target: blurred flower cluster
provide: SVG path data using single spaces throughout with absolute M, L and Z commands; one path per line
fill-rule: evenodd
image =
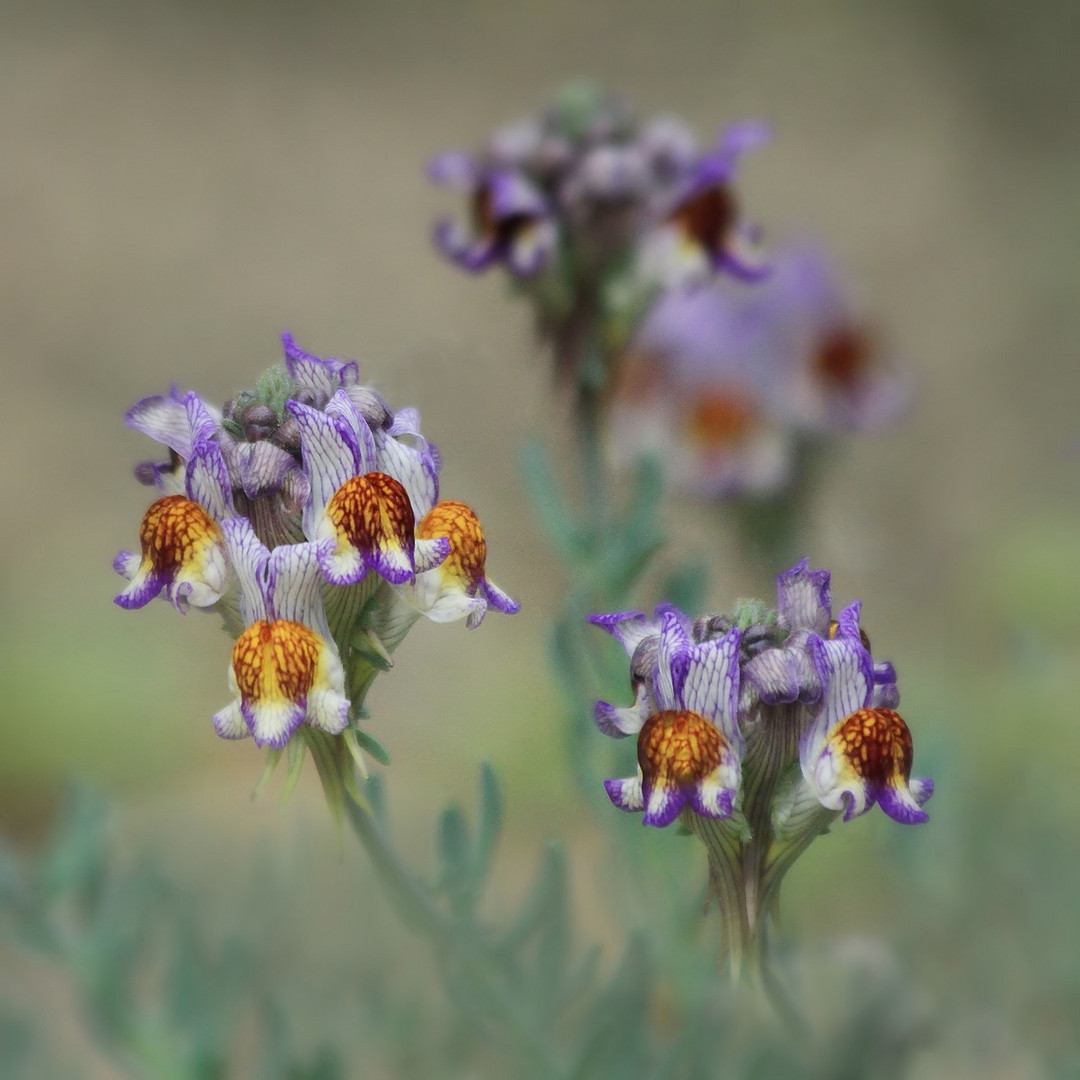
M 910 824 L 928 820 L 922 806 L 934 791 L 931 780 L 911 778 L 913 750 L 909 729 L 896 710 L 899 697 L 893 665 L 873 659 L 869 638 L 859 625 L 860 603 L 854 602 L 832 616 L 829 572 L 809 569 L 805 560 L 778 578 L 776 608 L 757 601 L 741 601 L 732 614 L 706 616 L 693 622 L 673 606 L 661 604 L 652 615 L 626 612 L 590 618 L 614 636 L 628 653 L 635 704 L 625 708 L 598 701 L 594 715 L 601 732 L 617 738 L 636 736 L 638 769 L 633 777 L 605 781 L 610 800 L 622 810 L 643 812 L 643 824 L 664 827 L 677 820 L 704 839 L 709 855 L 711 884 L 725 922 L 728 947 L 734 951 L 751 940 L 776 903 L 781 879 L 797 858 L 841 813 L 845 822 L 877 805 L 895 821 Z
M 559 376 L 583 393 L 595 392 L 607 384 L 611 359 L 625 344 L 655 296 L 668 288 L 706 279 L 719 269 L 743 279 L 756 280 L 765 272 L 756 250 L 754 231 L 742 224 L 732 183 L 740 155 L 768 138 L 760 123 L 740 123 L 726 130 L 712 146 L 702 149 L 685 123 L 673 117 L 638 118 L 623 99 L 584 85 L 567 88 L 543 114 L 496 131 L 476 153 L 446 152 L 433 160 L 429 172 L 434 181 L 460 189 L 468 199 L 468 220 L 447 219 L 436 225 L 435 238 L 440 251 L 469 272 L 501 264 L 533 305 L 540 337 L 552 350 Z
M 217 611 L 236 640 L 227 674 L 233 700 L 212 717 L 217 734 L 230 739 L 249 737 L 270 751 L 267 776 L 287 747 L 293 784 L 307 749 L 311 749 L 332 806 L 338 809 L 354 784 L 351 760 L 364 772 L 363 747 L 385 760 L 381 745 L 360 727 L 365 693 L 378 672 L 392 666 L 392 652 L 421 615 L 440 623 L 464 618 L 469 628 L 479 625 L 489 606 L 511 614 L 519 606 L 486 576 L 486 543 L 478 518 L 466 503 L 439 500 L 440 454 L 421 434 L 419 413 L 410 408 L 394 412 L 376 391 L 360 382 L 357 364 L 306 354 L 285 334 L 284 360 L 218 411 L 193 392 L 143 398 L 129 410 L 125 422 L 168 448 L 169 460 L 137 465 L 136 477 L 159 492 L 139 527 L 140 551 L 119 553 L 113 566 L 129 583 L 115 600 L 122 608 L 140 608 L 163 594 L 181 613 L 188 606 Z
M 764 124 L 737 122 L 704 149 L 682 120 L 667 116 L 640 119 L 622 98 L 588 86 L 571 86 L 539 115 L 495 131 L 475 153 L 447 152 L 431 161 L 433 180 L 464 192 L 468 215 L 439 221 L 435 229 L 436 246 L 455 264 L 474 272 L 501 265 L 533 307 L 539 339 L 550 350 L 558 378 L 574 395 L 582 435 L 595 441 L 605 425 L 608 457 L 617 466 L 656 458 L 671 485 L 699 496 L 769 498 L 789 492 L 805 480 L 814 449 L 830 435 L 877 429 L 893 421 L 905 408 L 908 388 L 881 353 L 875 336 L 852 310 L 842 283 L 824 253 L 812 244 L 791 245 L 762 258 L 756 229 L 742 222 L 733 184 L 740 156 L 769 138 Z
M 886 426 L 902 413 L 908 398 L 907 386 L 881 353 L 873 332 L 853 313 L 841 282 L 822 249 L 807 243 L 776 252 L 768 279 L 753 285 L 720 277 L 702 287 L 669 290 L 651 307 L 618 366 L 609 404 L 609 450 L 616 464 L 626 464 L 650 454 L 663 462 L 669 482 L 687 492 L 707 497 L 774 495 L 795 483 L 808 448 L 829 434 L 867 431 Z

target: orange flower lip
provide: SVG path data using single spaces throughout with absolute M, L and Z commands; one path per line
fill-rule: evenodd
M 318 635 L 306 625 L 286 620 L 259 620 L 247 627 L 234 644 L 232 657 L 233 667 L 242 703 L 249 706 L 256 703 L 265 702 L 301 704 L 314 683 L 322 643 Z
M 909 729 L 897 712 L 884 708 L 863 708 L 848 717 L 834 733 L 833 739 L 848 763 L 863 781 L 871 784 L 895 786 L 899 783 L 906 784 L 910 777 L 913 755 L 913 745 Z
M 455 501 L 445 501 L 438 504 L 424 516 L 416 530 L 416 538 L 429 539 L 446 537 L 450 544 L 450 552 L 440 568 L 442 572 L 455 578 L 468 588 L 474 590 L 484 580 L 487 551 L 486 541 L 478 518 L 468 505 Z
M 728 447 L 739 442 L 755 427 L 757 409 L 747 400 L 737 395 L 714 392 L 701 397 L 694 402 L 686 419 L 690 437 L 697 444 L 706 448 L 719 448 Z
M 697 713 L 686 710 L 667 710 L 655 714 L 644 723 L 638 738 L 638 759 L 646 785 L 651 787 L 656 785 L 686 787 L 698 783 L 719 767 L 727 741 L 712 723 Z
M 140 528 L 140 557 L 123 551 L 114 562 L 114 568 L 129 580 L 129 586 L 116 597 L 116 604 L 128 609 L 141 608 L 166 590 L 169 600 L 182 611 L 184 599 L 195 606 L 206 607 L 220 599 L 225 589 L 228 573 L 223 533 L 215 520 L 198 504 L 181 495 L 169 495 L 158 499 L 146 510 Z
M 355 547 L 364 551 L 395 545 L 411 547 L 414 539 L 415 522 L 413 510 L 404 486 L 394 478 L 382 472 L 371 472 L 364 475 L 352 477 L 343 484 L 327 504 L 326 511 L 336 530 Z
M 402 584 L 413 579 L 417 570 L 414 511 L 407 492 L 402 483 L 388 474 L 374 471 L 347 479 L 337 490 L 326 505 L 326 520 L 337 547 L 322 562 L 324 574 L 332 584 L 348 584 L 361 580 L 370 568 L 392 584 Z
M 169 495 L 156 500 L 146 511 L 140 529 L 140 539 L 143 561 L 152 571 L 173 576 L 179 568 L 192 562 L 197 556 L 200 548 L 208 542 L 220 542 L 222 534 L 218 526 L 202 507 L 181 495 Z

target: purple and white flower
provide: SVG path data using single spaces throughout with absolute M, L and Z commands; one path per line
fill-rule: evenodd
M 501 262 L 515 276 L 528 278 L 536 274 L 553 257 L 558 237 L 557 226 L 545 195 L 521 172 L 513 168 L 484 167 L 466 154 L 448 153 L 435 158 L 428 173 L 435 182 L 464 189 L 469 196 L 471 219 L 467 224 L 448 219 L 438 222 L 433 235 L 440 251 L 459 266 L 472 272 L 479 272 Z
M 928 817 L 922 806 L 934 792 L 931 779 L 911 779 L 913 746 L 909 728 L 893 708 L 874 705 L 875 679 L 872 658 L 857 637 L 844 634 L 829 641 L 813 635 L 808 642 L 823 690 L 819 712 L 801 739 L 799 756 L 803 777 L 816 799 L 829 810 L 843 810 L 845 822 L 867 811 L 877 802 L 888 816 L 903 824 L 923 823 Z
M 449 542 L 443 537 L 416 539 L 415 523 L 437 502 L 438 486 L 435 461 L 429 450 L 412 447 L 383 431 L 374 432 L 343 389 L 331 396 L 323 412 L 291 400 L 287 407 L 299 425 L 304 467 L 310 483 L 310 496 L 303 513 L 304 536 L 318 543 L 325 541 L 320 548 L 319 561 L 328 582 L 341 586 L 361 581 L 371 569 L 394 585 L 413 580 L 416 574 L 436 567 L 449 553 Z
M 702 156 L 686 171 L 673 192 L 664 194 L 658 206 L 659 223 L 646 239 L 641 252 L 642 274 L 666 287 L 680 287 L 703 282 L 719 271 L 724 271 L 743 281 L 756 282 L 764 279 L 770 271 L 758 248 L 756 229 L 746 226 L 741 220 L 732 184 L 740 155 L 767 142 L 770 136 L 769 128 L 760 122 L 748 121 L 731 126 L 723 135 L 715 148 Z
M 770 279 L 745 296 L 739 316 L 757 337 L 759 353 L 766 352 L 775 357 L 779 367 L 773 409 L 798 429 L 811 433 L 878 430 L 894 422 L 910 403 L 911 387 L 882 353 L 873 330 L 853 312 L 848 292 L 827 255 L 819 246 L 803 242 L 776 254 Z
M 184 484 L 186 494 L 165 494 L 147 509 L 140 527 L 140 553 L 121 551 L 113 562 L 114 569 L 130 583 L 115 599 L 116 604 L 128 609 L 141 608 L 164 592 L 176 608 L 183 613 L 186 604 L 202 608 L 210 607 L 224 596 L 229 582 L 229 567 L 221 525 L 235 514 L 227 470 L 218 445 L 208 440 L 187 448 L 187 456 L 171 478 Z
M 251 735 L 259 747 L 283 748 L 303 722 L 336 736 L 348 726 L 350 703 L 345 691 L 344 670 L 322 606 L 318 543 L 285 544 L 270 551 L 261 543 L 247 519 L 237 518 L 222 526 L 229 554 L 240 581 L 242 614 L 245 626 L 233 649 L 228 678 L 234 701 L 213 716 L 213 726 L 221 737 L 235 739 Z
M 755 496 L 768 495 L 789 486 L 794 474 L 795 430 L 770 408 L 772 361 L 748 353 L 744 332 L 728 290 L 703 288 L 669 291 L 655 302 L 619 364 L 609 409 L 608 450 L 614 465 L 623 466 L 650 455 L 662 462 L 669 484 L 691 494 L 712 498 L 744 494 Z M 749 292 L 766 286 L 739 286 Z
M 605 780 L 605 789 L 614 805 L 626 811 L 644 811 L 643 824 L 661 827 L 669 825 L 686 809 L 705 817 L 725 818 L 731 815 L 740 781 L 740 761 L 746 746 L 738 726 L 740 632 L 736 627 L 718 640 L 695 644 L 688 635 L 685 617 L 673 609 L 662 612 L 655 668 L 648 691 L 640 697 L 636 717 L 622 716 L 618 735 L 637 734 L 638 770 L 634 778 Z M 636 616 L 608 629 L 624 635 L 626 644 L 638 637 L 635 650 L 652 636 Z

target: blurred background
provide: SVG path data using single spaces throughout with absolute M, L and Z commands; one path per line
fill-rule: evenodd
M 70 777 L 89 778 L 113 803 L 119 845 L 154 855 L 222 926 L 265 901 L 251 917 L 280 984 L 304 969 L 298 1026 L 313 1040 L 357 1019 L 357 978 L 391 957 L 405 994 L 423 965 L 359 855 L 339 856 L 313 774 L 283 812 L 272 794 L 250 800 L 262 754 L 215 738 L 207 718 L 225 702 L 228 644 L 214 619 L 156 604 L 135 615 L 115 607 L 114 553 L 133 546 L 148 494 L 130 476 L 152 447 L 121 423 L 130 403 L 175 383 L 220 403 L 277 360 L 284 328 L 310 351 L 355 359 L 396 408 L 415 403 L 444 457 L 443 494 L 473 504 L 486 525 L 491 576 L 524 605 L 517 618 L 490 617 L 480 630 L 420 624 L 369 698 L 374 730 L 393 755 L 387 795 L 401 843 L 424 867 L 433 817 L 448 800 L 471 797 L 477 761 L 491 759 L 507 787 L 508 826 L 496 887 L 519 895 L 548 836 L 569 840 L 584 938 L 607 933 L 587 853 L 605 840 L 572 791 L 558 732 L 564 708 L 547 663 L 546 638 L 566 575 L 544 544 L 517 469 L 517 447 L 528 435 L 565 449 L 570 429 L 527 321 L 496 275 L 471 280 L 432 252 L 430 222 L 457 205 L 425 180 L 424 163 L 437 150 L 475 145 L 492 127 L 532 112 L 565 80 L 586 76 L 626 92 L 643 113 L 678 112 L 707 140 L 727 121 L 758 116 L 775 125 L 773 144 L 746 160 L 739 184 L 748 217 L 765 225 L 767 240 L 811 232 L 831 250 L 916 384 L 915 408 L 892 432 L 847 442 L 823 481 L 809 525 L 811 565 L 832 568 L 834 600 L 860 599 L 876 652 L 897 664 L 920 774 L 937 781 L 928 827 L 905 831 L 876 813 L 831 834 L 792 873 L 785 899 L 788 932 L 807 943 L 873 942 L 903 968 L 933 1024 L 916 1076 L 1041 1077 L 1069 1055 L 1080 1014 L 1080 788 L 1074 777 L 1080 746 L 1075 690 L 1080 629 L 1080 456 L 1077 276 L 1080 88 L 1074 66 L 1080 9 L 1064 0 L 1017 6 L 951 0 L 872 5 L 706 2 L 388 3 L 6 2 L 0 7 L 4 349 L 0 544 L 0 828 L 25 852 L 42 842 Z M 62 971 L 7 946 L 0 953 L 0 1006 L 25 1016 L 49 1001 L 47 1075 L 121 1076 L 87 1036 Z M 772 597 L 772 580 L 748 570 L 715 511 L 672 500 L 680 547 L 711 560 L 713 608 L 750 593 Z

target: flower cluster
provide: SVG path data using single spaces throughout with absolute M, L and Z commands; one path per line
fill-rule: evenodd
M 649 453 L 663 460 L 672 483 L 686 491 L 711 498 L 735 494 L 766 495 L 792 484 L 806 443 L 830 432 L 864 431 L 882 427 L 899 416 L 908 398 L 903 382 L 879 357 L 873 335 L 854 317 L 833 268 L 819 248 L 806 245 L 775 254 L 769 279 L 752 287 L 724 278 L 698 289 L 670 291 L 656 301 L 629 346 L 613 390 L 610 412 L 611 457 L 623 464 Z
M 360 382 L 358 365 L 306 354 L 285 334 L 284 361 L 218 411 L 193 392 L 143 398 L 127 413 L 127 424 L 169 448 L 168 461 L 139 464 L 135 476 L 159 493 L 142 518 L 139 552 L 120 552 L 113 566 L 129 583 L 115 600 L 123 608 L 140 608 L 163 594 L 180 612 L 189 606 L 219 611 L 236 639 L 228 674 L 234 700 L 212 717 L 215 730 L 226 739 L 252 737 L 257 745 L 277 752 L 288 746 L 302 762 L 304 744 L 332 736 L 332 751 L 344 760 L 343 747 L 363 769 L 359 746 L 374 743 L 358 726 L 367 687 L 420 616 L 440 622 L 464 619 L 469 628 L 479 625 L 489 606 L 511 614 L 519 606 L 486 576 L 486 541 L 476 514 L 463 502 L 439 500 L 440 454 L 421 434 L 416 410 L 392 411 L 377 392 Z
M 845 822 L 877 805 L 894 820 L 908 825 L 928 820 L 922 807 L 933 792 L 932 781 L 911 778 L 913 748 L 909 729 L 896 710 L 899 698 L 893 665 L 874 661 L 868 636 L 859 624 L 860 604 L 854 602 L 832 616 L 829 572 L 809 569 L 805 560 L 778 578 L 777 608 L 741 601 L 733 614 L 709 616 L 692 622 L 676 608 L 662 604 L 653 614 L 625 613 L 592 616 L 590 620 L 612 634 L 628 652 L 635 702 L 626 708 L 598 701 L 594 715 L 601 732 L 617 738 L 636 736 L 638 769 L 633 777 L 605 781 L 610 800 L 624 811 L 643 812 L 644 824 L 663 827 L 678 819 L 707 842 L 713 883 L 723 904 L 741 911 L 741 924 L 753 932 L 758 912 L 767 912 L 785 872 L 803 850 L 841 814 Z
M 626 339 L 657 291 L 710 277 L 718 269 L 745 280 L 758 280 L 765 271 L 756 249 L 754 230 L 742 225 L 732 184 L 740 155 L 767 139 L 762 124 L 747 122 L 730 127 L 711 148 L 700 149 L 692 132 L 677 118 L 637 119 L 623 99 L 579 86 L 569 88 L 541 115 L 496 131 L 477 153 L 450 152 L 433 159 L 429 171 L 433 181 L 460 189 L 468 198 L 469 220 L 444 219 L 435 228 L 436 246 L 457 265 L 474 272 L 501 264 L 535 304 L 540 334 L 552 347 L 563 374 L 601 386 L 606 374 L 598 357 L 614 339 Z

